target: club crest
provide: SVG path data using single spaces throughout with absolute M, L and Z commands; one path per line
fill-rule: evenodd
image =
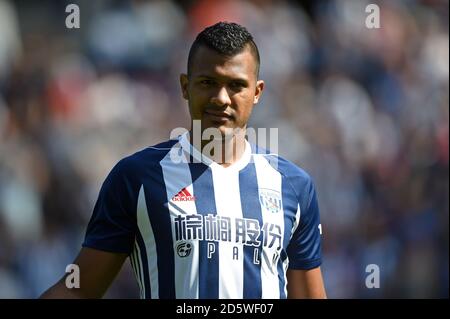
M 268 189 L 261 189 L 259 195 L 259 199 L 262 207 L 263 207 L 267 210 L 272 213 L 276 213 L 280 212 L 282 208 L 282 204 L 281 195 L 280 193 L 274 190 Z

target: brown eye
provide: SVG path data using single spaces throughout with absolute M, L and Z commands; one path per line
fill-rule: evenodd
M 209 79 L 205 79 L 200 81 L 201 84 L 206 86 L 210 86 L 214 85 L 214 81 L 213 81 Z
M 243 83 L 239 82 L 231 82 L 230 87 L 235 90 L 240 90 L 244 88 L 245 87 Z

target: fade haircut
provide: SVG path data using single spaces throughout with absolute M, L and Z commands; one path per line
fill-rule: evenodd
M 256 77 L 258 78 L 259 74 L 260 58 L 258 49 L 254 41 L 252 36 L 245 27 L 235 23 L 224 22 L 220 22 L 206 28 L 198 34 L 190 49 L 188 59 L 188 66 L 187 64 L 188 75 L 190 75 L 195 54 L 200 47 L 204 46 L 218 53 L 228 57 L 233 56 L 243 51 L 248 46 L 255 59 L 256 65 Z

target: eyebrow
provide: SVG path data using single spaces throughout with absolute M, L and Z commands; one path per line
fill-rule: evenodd
M 220 76 L 216 76 L 201 74 L 197 75 L 195 75 L 194 78 L 205 78 L 209 79 L 224 78 L 228 80 L 240 82 L 247 83 L 249 83 L 249 81 L 247 78 L 239 77 L 234 77 Z

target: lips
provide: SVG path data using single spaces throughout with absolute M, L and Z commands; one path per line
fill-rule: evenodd
M 228 113 L 223 111 L 213 110 L 205 110 L 205 115 L 215 121 L 219 121 L 221 122 L 226 121 L 232 119 L 232 115 Z
M 231 115 L 228 113 L 223 111 L 211 110 L 205 110 L 205 113 L 209 115 L 220 117 L 226 117 L 231 118 Z

